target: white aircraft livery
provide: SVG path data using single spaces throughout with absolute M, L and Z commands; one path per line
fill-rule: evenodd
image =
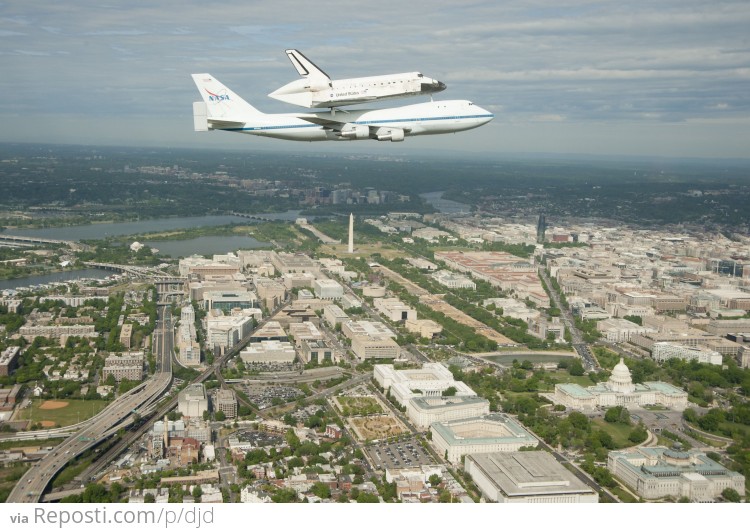
M 338 110 L 310 113 L 266 114 L 255 108 L 209 74 L 192 74 L 193 79 L 204 101 L 193 103 L 194 125 L 195 131 L 222 130 L 272 138 L 301 141 L 351 140 L 372 139 L 383 141 L 402 141 L 408 136 L 454 133 L 471 129 L 484 125 L 495 117 L 492 113 L 468 101 L 456 100 L 429 102 L 400 107 L 371 110 L 360 109 L 348 111 Z
M 417 95 L 428 95 L 445 90 L 446 85 L 439 81 L 429 78 L 418 72 L 403 73 L 369 77 L 333 80 L 298 50 L 291 49 L 285 51 L 302 79 L 290 83 L 267 95 L 275 99 L 307 108 L 328 108 Z

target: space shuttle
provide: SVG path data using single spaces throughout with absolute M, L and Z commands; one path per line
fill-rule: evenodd
M 290 49 L 285 52 L 302 78 L 289 83 L 269 94 L 269 97 L 288 103 L 308 108 L 333 108 L 409 96 L 430 95 L 445 90 L 446 85 L 440 81 L 426 77 L 418 72 L 414 72 L 357 78 L 334 80 L 296 49 Z

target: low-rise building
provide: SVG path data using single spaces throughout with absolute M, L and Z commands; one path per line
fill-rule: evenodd
M 456 389 L 452 396 L 476 396 L 475 392 L 464 383 L 455 380 L 451 372 L 446 367 L 439 363 L 427 363 L 418 369 L 412 369 L 396 370 L 393 365 L 384 364 L 375 366 L 373 373 L 374 380 L 382 387 L 384 391 L 390 389 L 391 394 L 401 406 L 406 406 L 407 401 L 413 398 L 424 397 L 438 397 L 443 396 L 443 392 L 452 388 Z
M 373 320 L 348 320 L 342 324 L 342 332 L 346 338 L 352 339 L 356 336 L 366 336 L 373 339 L 386 338 L 396 338 L 395 333 L 389 329 L 386 325 L 381 322 Z
M 374 302 L 374 307 L 387 318 L 394 322 L 410 320 L 417 320 L 417 311 L 411 307 L 407 305 L 397 298 L 375 298 Z
M 401 350 L 400 346 L 392 338 L 371 338 L 367 336 L 362 336 L 358 335 L 353 337 L 351 347 L 352 351 L 360 360 L 364 361 L 370 359 L 397 358 Z
M 284 284 L 268 278 L 259 277 L 254 279 L 254 283 L 256 287 L 258 297 L 265 307 L 269 310 L 273 310 L 282 303 L 285 298 L 286 298 L 287 290 Z
M 240 352 L 240 357 L 243 362 L 251 364 L 263 364 L 267 363 L 286 364 L 292 364 L 297 356 L 294 347 L 288 342 L 284 342 L 277 340 L 265 340 L 265 341 L 248 344 L 247 348 Z
M 306 340 L 301 343 L 300 351 L 305 363 L 314 362 L 321 363 L 325 361 L 329 361 L 333 362 L 335 360 L 333 350 L 329 344 L 323 340 Z
M 29 341 L 33 341 L 35 337 L 40 336 L 51 339 L 59 339 L 64 340 L 71 336 L 75 336 L 97 338 L 98 334 L 95 329 L 95 325 L 67 325 L 53 326 L 41 325 L 37 326 L 28 324 L 21 327 L 18 332 L 22 336 Z
M 252 343 L 270 340 L 277 341 L 288 341 L 288 337 L 280 322 L 272 320 L 267 322 L 261 327 L 254 331 L 250 340 Z
M 326 306 L 323 310 L 323 318 L 328 324 L 331 328 L 335 328 L 337 324 L 342 324 L 350 319 L 343 309 L 338 306 L 334 304 L 331 304 Z
M 489 413 L 489 400 L 476 396 L 452 397 L 441 397 L 418 397 L 410 399 L 407 403 L 406 412 L 409 419 L 416 427 L 423 430 L 428 428 L 433 423 L 451 421 L 484 415 Z
M 648 500 L 652 500 L 670 496 L 674 498 L 686 497 L 695 502 L 712 502 L 727 488 L 735 490 L 741 496 L 745 496 L 745 478 L 742 474 L 731 471 L 699 450 L 682 451 L 657 446 L 655 447 L 637 447 L 621 451 L 611 451 L 608 456 L 607 467 L 614 476 L 639 496 Z
M 313 282 L 313 289 L 316 296 L 321 299 L 337 300 L 342 298 L 344 293 L 343 288 L 337 281 L 331 279 L 324 278 L 318 279 Z
M 722 365 L 723 359 L 721 353 L 704 348 L 680 345 L 667 342 L 657 342 L 653 344 L 652 353 L 652 358 L 658 362 L 662 362 L 672 358 L 678 358 L 689 361 L 694 360 L 700 363 L 708 363 L 714 365 Z
M 444 270 L 432 274 L 432 278 L 440 284 L 451 289 L 465 289 L 476 290 L 476 283 L 466 277 L 459 274 Z
M 481 490 L 483 496 L 490 501 L 501 503 L 598 503 L 598 494 L 564 467 L 549 453 L 542 451 L 475 454 L 466 456 L 464 466 L 466 471 Z
M 289 324 L 289 334 L 294 338 L 295 342 L 299 342 L 311 340 L 315 341 L 323 339 L 323 334 L 312 322 L 308 321 Z
M 102 372 L 103 378 L 106 380 L 111 374 L 118 383 L 125 379 L 139 381 L 143 379 L 144 354 L 141 352 L 135 352 L 131 353 L 111 353 L 105 360 L 105 365 Z
M 203 293 L 204 308 L 208 311 L 215 310 L 219 310 L 223 312 L 228 312 L 235 308 L 247 309 L 258 307 L 258 300 L 255 294 L 244 289 L 236 289 L 232 290 L 220 290 Z
M 405 320 L 405 327 L 407 331 L 417 334 L 421 337 L 429 339 L 433 339 L 434 337 L 442 332 L 443 328 L 440 324 L 432 320 L 424 319 L 420 319 L 416 320 Z
M 432 423 L 430 427 L 431 441 L 437 453 L 445 456 L 447 460 L 453 463 L 459 463 L 462 456 L 474 454 L 518 451 L 522 448 L 536 447 L 539 443 L 538 439 L 521 425 L 518 421 L 505 414 L 499 413 L 493 413 L 484 415 L 450 421 Z
M 284 274 L 283 277 L 284 284 L 287 289 L 291 290 L 295 288 L 312 288 L 315 280 L 315 275 L 309 272 L 302 272 L 298 273 L 292 273 Z
M 630 340 L 632 336 L 643 335 L 650 331 L 646 328 L 626 319 L 612 318 L 614 319 L 598 320 L 596 326 L 598 331 L 602 333 L 603 338 L 608 341 L 614 343 L 626 342 Z

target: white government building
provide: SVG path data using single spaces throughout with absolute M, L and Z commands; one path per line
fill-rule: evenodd
M 641 384 L 634 384 L 629 369 L 621 358 L 619 363 L 615 366 L 608 381 L 599 383 L 591 387 L 583 387 L 577 384 L 556 384 L 554 394 L 548 395 L 555 404 L 560 404 L 572 409 L 583 410 L 589 410 L 601 407 L 623 406 L 628 408 L 641 407 L 648 405 L 660 405 L 677 410 L 684 410 L 688 403 L 686 392 L 666 382 L 645 382 Z
M 708 363 L 714 365 L 722 365 L 723 357 L 719 352 L 692 346 L 682 345 L 669 342 L 655 342 L 652 347 L 652 358 L 659 363 L 674 358 L 678 358 L 689 361 L 694 359 L 700 363 Z
M 452 374 L 446 367 L 439 363 L 426 363 L 419 369 L 395 370 L 393 366 L 386 364 L 374 366 L 373 376 L 375 380 L 385 391 L 390 389 L 390 393 L 402 407 L 411 399 L 419 397 L 441 397 L 444 391 L 452 387 L 456 389 L 454 396 L 476 396 L 475 392 L 463 382 L 455 381 Z
M 432 444 L 438 454 L 445 455 L 446 459 L 452 463 L 459 463 L 463 455 L 503 452 L 515 452 L 525 447 L 529 448 L 536 447 L 539 443 L 538 439 L 521 425 L 518 421 L 505 414 L 499 413 L 492 413 L 481 416 L 444 422 L 438 422 L 431 424 L 430 428 Z
M 250 343 L 245 349 L 240 352 L 240 357 L 243 362 L 251 364 L 256 363 L 260 364 L 271 363 L 285 363 L 289 364 L 293 363 L 296 357 L 296 352 L 293 345 L 288 342 L 276 340 L 268 340 L 260 342 Z
M 464 466 L 466 471 L 477 485 L 486 499 L 499 503 L 598 503 L 598 494 L 554 459 L 552 455 L 544 451 L 514 452 L 478 454 L 466 456 Z
M 721 495 L 722 491 L 727 488 L 733 489 L 743 496 L 745 495 L 745 477 L 741 474 L 729 470 L 699 450 L 681 451 L 658 446 L 656 447 L 637 447 L 622 451 L 613 451 L 609 453 L 607 467 L 612 474 L 639 496 L 645 499 L 656 499 L 668 496 L 675 498 L 686 497 L 695 502 L 711 502 Z
M 475 417 L 489 413 L 489 400 L 476 396 L 466 396 L 462 397 L 419 397 L 410 399 L 407 404 L 406 409 L 407 416 L 416 427 L 423 430 L 428 428 L 433 423 Z

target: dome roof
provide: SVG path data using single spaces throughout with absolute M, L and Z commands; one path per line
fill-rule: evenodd
M 623 357 L 621 358 L 619 363 L 613 368 L 611 376 L 607 384 L 610 390 L 622 393 L 629 393 L 635 390 L 632 380 L 632 377 L 629 368 L 625 365 Z
M 629 368 L 625 364 L 622 356 L 619 363 L 613 368 L 612 373 L 612 378 L 623 379 L 628 378 L 626 379 L 631 380 L 631 374 Z

